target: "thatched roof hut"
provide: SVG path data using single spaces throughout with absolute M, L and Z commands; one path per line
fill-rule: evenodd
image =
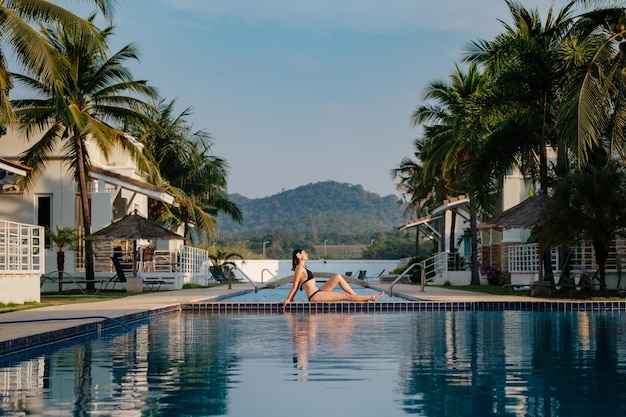
M 482 230 L 498 228 L 503 229 L 517 228 L 524 229 L 532 229 L 541 225 L 543 213 L 547 205 L 549 198 L 545 193 L 540 191 L 540 192 L 515 206 L 493 216 L 492 218 L 480 223 L 477 227 Z
M 177 239 L 184 240 L 184 237 L 177 234 L 151 221 L 136 213 L 127 215 L 118 221 L 92 234 L 93 237 L 105 240 L 126 240 L 130 241 L 140 239 L 175 240 Z

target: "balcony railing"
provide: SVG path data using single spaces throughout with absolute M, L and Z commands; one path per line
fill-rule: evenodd
M 44 246 L 45 236 L 43 227 L 20 223 L 0 220 L 0 273 L 7 274 L 30 274 L 34 273 L 41 274 L 44 272 Z

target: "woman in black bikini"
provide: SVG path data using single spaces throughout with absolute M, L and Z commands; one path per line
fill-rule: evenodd
M 305 266 L 305 261 L 309 259 L 307 253 L 301 249 L 297 249 L 293 252 L 292 259 L 292 270 L 294 270 L 294 278 L 293 285 L 286 300 L 282 303 L 285 305 L 292 301 L 298 288 L 305 291 L 307 297 L 310 302 L 328 302 L 347 301 L 360 302 L 377 301 L 385 292 L 369 296 L 361 295 L 357 295 L 350 286 L 340 274 L 336 274 L 333 276 L 318 289 L 313 273 Z M 333 290 L 338 284 L 344 292 L 334 292 Z

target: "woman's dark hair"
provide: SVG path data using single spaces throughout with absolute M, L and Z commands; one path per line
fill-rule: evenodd
M 299 258 L 298 255 L 304 250 L 302 249 L 295 249 L 292 254 L 292 270 L 296 270 L 295 269 L 299 262 Z

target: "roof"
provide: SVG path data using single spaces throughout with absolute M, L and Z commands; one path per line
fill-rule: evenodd
M 398 230 L 402 231 L 410 228 L 419 226 L 438 219 L 442 216 L 440 215 L 435 216 L 429 215 L 423 217 L 409 221 L 403 224 L 402 226 L 398 227 Z
M 469 198 L 466 194 L 461 196 L 453 197 L 449 199 L 444 200 L 441 205 L 432 210 L 432 214 L 416 219 L 407 222 L 398 228 L 400 231 L 426 224 L 437 219 L 441 218 L 443 212 L 459 206 L 469 204 Z
M 183 240 L 183 237 L 163 227 L 140 215 L 135 212 L 127 215 L 118 221 L 113 223 L 106 227 L 96 232 L 92 233 L 92 236 L 100 238 L 113 240 L 117 239 L 122 240 L 152 239 L 169 240 L 176 239 Z
M 13 161 L 0 157 L 0 169 L 8 171 L 18 175 L 25 176 L 32 170 L 31 168 Z
M 466 194 L 461 196 L 453 197 L 449 199 L 444 200 L 442 204 L 434 209 L 433 209 L 432 213 L 435 214 L 442 212 L 461 205 L 469 204 L 469 198 Z
M 167 190 L 144 181 L 133 178 L 96 166 L 91 166 L 90 172 L 92 177 L 96 179 L 100 179 L 110 184 L 118 186 L 136 192 L 143 194 L 151 198 L 171 205 L 174 201 L 174 196 L 170 194 Z
M 477 225 L 479 229 L 492 229 L 497 228 L 508 229 L 513 228 L 528 229 L 532 229 L 541 225 L 543 212 L 547 205 L 549 198 L 544 192 L 540 192 L 533 196 L 528 198 L 517 205 L 495 215 L 491 218 Z

